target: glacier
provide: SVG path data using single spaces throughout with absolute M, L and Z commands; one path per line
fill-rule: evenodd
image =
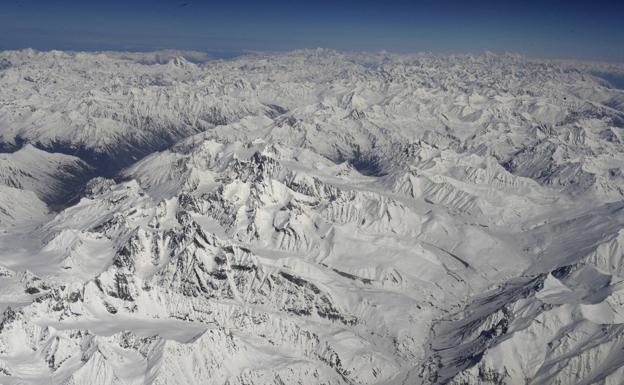
M 0 51 L 0 384 L 81 384 L 179 384 L 454 384 L 591 384 L 624 384 L 624 92 L 595 74 L 624 74 L 622 64 L 533 59 L 513 54 L 432 55 L 428 54 L 350 53 L 319 49 L 277 53 L 255 53 L 228 60 L 212 60 L 199 53 L 170 51 L 156 53 Z

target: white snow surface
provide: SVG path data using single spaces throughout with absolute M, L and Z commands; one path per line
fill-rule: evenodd
M 624 65 L 535 60 L 515 55 L 410 55 L 344 53 L 326 50 L 250 55 L 231 60 L 208 60 L 199 53 L 77 53 L 24 51 L 0 51 L 0 242 L 0 384 L 108 385 L 119 384 L 423 384 L 623 384 L 624 379 L 624 93 L 591 73 L 624 73 Z M 82 185 L 85 175 L 108 175 L 116 178 L 97 177 Z

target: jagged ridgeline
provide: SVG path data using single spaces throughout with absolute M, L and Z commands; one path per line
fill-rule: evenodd
M 462 56 L 354 54 L 319 49 L 212 61 L 197 53 L 169 52 L 147 54 L 38 52 L 25 50 L 0 52 L 0 384 L 168 384 L 620 384 L 624 375 L 624 256 L 623 152 L 624 92 L 608 81 L 624 71 L 620 65 L 536 61 L 517 56 L 473 55 Z

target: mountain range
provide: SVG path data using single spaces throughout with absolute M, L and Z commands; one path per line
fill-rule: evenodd
M 321 49 L 276 53 L 255 53 L 223 61 L 180 51 L 153 53 L 2 51 L 0 60 L 0 384 L 116 385 L 181 384 L 462 384 L 587 384 L 616 385 L 624 382 L 624 91 L 608 80 L 624 76 L 624 65 L 532 59 L 512 54 L 461 55 L 353 53 Z

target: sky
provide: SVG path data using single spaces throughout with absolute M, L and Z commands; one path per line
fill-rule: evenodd
M 624 0 L 567 1 L 529 0 L 522 1 L 390 0 L 381 1 L 359 0 L 330 1 L 274 0 L 257 1 L 247 0 L 200 1 L 196 0 L 113 0 L 103 1 L 81 0 L 0 0 L 0 49 L 34 48 L 41 50 L 110 50 L 147 51 L 163 49 L 199 50 L 225 56 L 247 51 L 278 51 L 319 47 L 350 51 L 368 51 L 461 53 L 491 51 L 499 53 L 512 52 L 534 57 L 563 58 L 624 62 Z

